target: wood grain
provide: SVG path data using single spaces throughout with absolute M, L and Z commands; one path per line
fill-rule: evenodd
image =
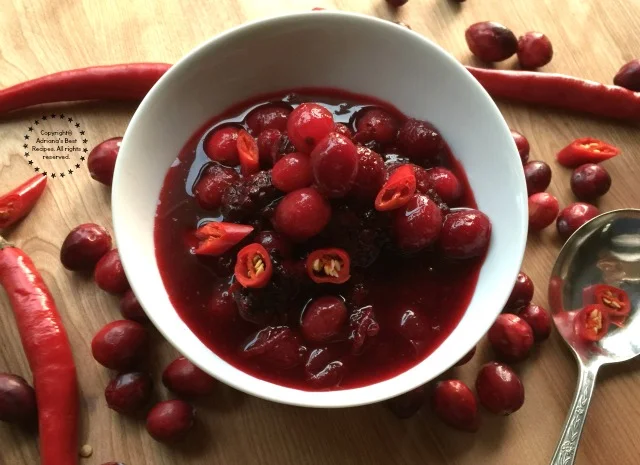
M 411 420 L 399 421 L 380 405 L 344 410 L 312 410 L 283 406 L 252 398 L 222 385 L 213 398 L 197 403 L 199 419 L 193 436 L 181 446 L 167 447 L 154 442 L 145 432 L 143 420 L 120 417 L 107 408 L 102 393 L 110 375 L 90 358 L 89 341 L 99 327 L 118 316 L 117 299 L 100 292 L 88 279 L 66 272 L 58 261 L 59 248 L 67 232 L 78 223 L 91 221 L 111 226 L 109 190 L 90 180 L 85 166 L 68 178 L 50 180 L 47 192 L 30 217 L 13 230 L 9 237 L 28 252 L 43 273 L 60 307 L 72 341 L 80 375 L 82 394 L 82 443 L 92 444 L 95 454 L 81 463 L 95 465 L 115 459 L 130 465 L 224 464 L 411 465 L 420 463 L 517 465 L 549 463 L 576 381 L 576 366 L 557 333 L 536 351 L 531 360 L 518 367 L 526 386 L 527 400 L 521 411 L 506 419 L 483 414 L 483 426 L 477 435 L 460 434 L 441 425 L 426 408 Z M 197 44 L 223 30 L 255 18 L 323 6 L 405 21 L 416 31 L 438 42 L 465 63 L 471 63 L 462 32 L 471 23 L 483 20 L 501 21 L 519 34 L 532 29 L 545 32 L 552 39 L 556 57 L 545 70 L 568 73 L 608 83 L 621 64 L 640 55 L 636 32 L 640 29 L 640 0 L 561 0 L 525 1 L 470 0 L 461 5 L 442 0 L 412 0 L 396 14 L 381 0 L 237 0 L 162 2 L 139 0 L 103 2 L 96 0 L 0 0 L 0 88 L 58 70 L 91 65 L 139 61 L 174 61 Z M 569 172 L 553 164 L 553 155 L 571 139 L 588 135 L 606 140 L 622 148 L 624 155 L 606 163 L 614 181 L 611 191 L 600 203 L 601 210 L 640 205 L 636 176 L 640 171 L 638 128 L 578 116 L 500 103 L 500 107 L 509 124 L 529 137 L 533 158 L 546 160 L 555 167 L 551 190 L 565 205 L 573 200 L 568 187 Z M 640 408 L 635 400 L 640 394 L 639 360 L 603 370 L 592 405 L 578 457 L 578 465 L 636 465 L 640 459 Z M 42 114 L 33 109 L 0 121 L 0 193 L 33 174 L 22 155 L 22 138 L 28 123 Z M 90 147 L 104 139 L 123 134 L 135 105 L 93 104 L 64 108 L 86 128 Z M 537 285 L 535 301 L 546 306 L 546 282 L 560 244 L 551 228 L 537 236 L 531 236 L 523 267 Z M 0 371 L 16 372 L 31 380 L 5 294 L 0 292 Z M 0 465 L 38 464 L 35 435 L 4 425 L 0 425 Z M 473 385 L 478 366 L 491 358 L 484 345 L 471 363 L 450 373 Z M 152 369 L 155 377 L 177 353 L 156 336 Z M 166 391 L 158 384 L 157 398 L 168 398 Z

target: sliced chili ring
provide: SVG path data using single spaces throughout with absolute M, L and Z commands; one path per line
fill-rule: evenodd
M 603 306 L 596 304 L 588 305 L 579 311 L 575 318 L 574 325 L 574 329 L 578 337 L 586 341 L 593 342 L 601 340 L 607 333 L 610 322 L 609 312 Z
M 243 286 L 247 288 L 261 288 L 267 285 L 273 273 L 273 266 L 268 252 L 261 244 L 253 243 L 244 247 L 238 253 L 234 273 L 237 281 Z
M 327 248 L 325 249 L 318 249 L 310 253 L 306 261 L 306 267 L 308 275 L 315 283 L 326 283 L 341 284 L 350 279 L 350 256 L 345 250 L 337 248 Z
M 628 294 L 623 290 L 614 286 L 604 285 L 596 285 L 593 291 L 596 304 L 600 304 L 606 307 L 611 315 L 620 316 L 625 316 L 629 314 L 631 306 Z
M 594 138 L 587 137 L 576 139 L 560 151 L 557 155 L 557 159 L 560 164 L 566 167 L 570 167 L 574 168 L 587 163 L 599 163 L 620 154 L 620 150 L 615 146 Z
M 253 227 L 247 225 L 214 221 L 207 223 L 196 230 L 194 235 L 199 242 L 195 250 L 195 254 L 200 255 L 207 255 L 218 256 L 223 254 L 241 241 L 253 231 Z
M 387 211 L 399 208 L 406 204 L 416 191 L 416 179 L 413 165 L 407 164 L 399 167 L 392 173 L 379 192 L 375 200 L 375 208 L 379 211 Z
M 256 140 L 245 130 L 243 129 L 238 132 L 237 141 L 236 141 L 241 168 L 241 173 L 245 176 L 256 173 L 260 170 L 259 161 L 259 149 Z

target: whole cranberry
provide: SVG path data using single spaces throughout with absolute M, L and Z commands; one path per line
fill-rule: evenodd
M 454 366 L 462 366 L 469 362 L 474 356 L 477 349 L 475 345 L 464 357 L 457 362 Z
M 37 417 L 37 407 L 34 389 L 28 384 L 24 378 L 13 374 L 4 373 L 0 373 L 0 421 L 11 423 L 24 425 L 34 423 Z
M 429 161 L 435 159 L 445 147 L 444 140 L 438 131 L 429 123 L 415 119 L 407 119 L 398 132 L 398 144 L 406 156 L 414 162 Z
M 478 430 L 480 425 L 480 419 L 478 413 L 478 406 L 474 395 L 467 385 L 458 380 L 445 380 L 437 383 L 432 394 L 432 407 L 434 412 L 443 422 L 452 427 L 463 431 L 474 432 Z
M 295 147 L 299 152 L 310 153 L 315 147 L 318 142 L 328 136 L 333 130 L 335 125 L 332 114 L 327 108 L 315 103 L 303 103 L 294 109 L 290 115 L 288 120 L 287 127 L 288 136 Z
M 491 237 L 491 223 L 488 217 L 483 213 L 477 210 L 470 209 L 470 210 L 459 211 L 450 213 L 445 217 L 440 236 L 440 247 L 445 256 L 456 259 L 466 259 L 482 255 L 488 248 Z
M 515 143 L 523 165 L 527 162 L 529 157 L 530 151 L 530 145 L 526 137 L 517 131 L 511 129 L 511 134 L 513 138 Z
M 333 132 L 317 143 L 310 156 L 314 179 L 316 185 L 322 193 L 331 198 L 337 198 L 345 196 L 349 191 L 356 177 L 358 168 L 358 155 L 356 147 L 351 140 L 339 134 Z
M 519 313 L 520 318 L 529 324 L 533 332 L 534 340 L 538 342 L 545 340 L 550 336 L 551 330 L 551 318 L 548 312 L 543 308 L 534 304 L 530 304 Z
M 516 37 L 511 30 L 496 22 L 485 21 L 476 23 L 470 26 L 465 33 L 465 39 L 470 50 L 476 57 L 485 62 L 499 62 L 507 59 L 516 53 L 518 44 Z
M 95 267 L 94 274 L 94 279 L 99 288 L 112 294 L 121 294 L 128 290 L 130 287 L 119 256 L 118 249 L 113 249 L 105 254 L 98 262 Z
M 353 134 L 351 130 L 351 129 L 344 124 L 342 123 L 336 123 L 333 131 L 346 137 L 352 140 Z
M 120 300 L 120 312 L 125 319 L 136 321 L 140 323 L 145 323 L 149 322 L 149 319 L 132 290 L 128 289 Z
M 194 187 L 193 192 L 197 202 L 203 209 L 210 210 L 215 210 L 221 207 L 223 193 L 233 184 L 239 181 L 240 177 L 237 171 L 232 168 L 216 163 L 212 163 L 203 171 L 202 175 Z
M 355 140 L 360 143 L 375 142 L 382 144 L 388 144 L 394 142 L 399 128 L 399 123 L 397 119 L 388 112 L 382 109 L 373 107 L 365 109 L 356 121 L 355 126 L 357 131 L 355 136 Z
M 351 188 L 350 195 L 361 200 L 374 200 L 385 181 L 385 167 L 383 158 L 371 149 L 359 145 L 357 146 L 358 162 L 358 167 L 356 177 Z
M 274 231 L 264 230 L 257 234 L 254 238 L 254 242 L 261 244 L 269 253 L 273 257 L 285 259 L 291 258 L 292 254 L 292 246 L 288 240 L 280 234 Z
M 282 105 L 269 104 L 265 104 L 251 111 L 246 118 L 246 124 L 253 135 L 257 137 L 261 133 L 266 130 L 278 130 L 283 132 L 286 131 L 288 118 L 292 110 L 290 107 L 286 107 Z
M 272 182 L 275 187 L 284 192 L 289 192 L 310 186 L 313 182 L 313 177 L 311 161 L 309 155 L 301 153 L 293 153 L 286 155 L 275 164 L 272 170 Z
M 528 202 L 529 230 L 534 231 L 542 230 L 551 224 L 556 220 L 559 210 L 559 204 L 557 198 L 552 195 L 545 192 L 540 192 L 529 197 Z
M 550 62 L 553 56 L 553 50 L 551 42 L 546 35 L 538 32 L 528 32 L 519 38 L 517 46 L 517 55 L 520 66 L 524 69 L 535 69 L 544 66 Z
M 301 319 L 301 331 L 306 340 L 313 342 L 322 342 L 330 340 L 336 337 L 343 327 L 347 319 L 347 309 L 343 300 L 334 296 L 322 296 L 311 301 L 304 310 Z
M 323 348 L 315 349 L 310 353 L 305 365 L 305 378 L 306 382 L 316 389 L 326 389 L 338 386 L 342 380 L 346 371 L 346 367 L 340 360 L 336 360 L 335 354 L 328 348 Z
M 578 167 L 573 171 L 570 182 L 571 188 L 575 196 L 579 199 L 585 201 L 592 201 L 602 196 L 608 192 L 611 186 L 611 177 L 605 168 L 598 164 L 585 164 Z
M 561 210 L 556 221 L 556 227 L 560 237 L 564 240 L 568 239 L 574 232 L 584 224 L 593 218 L 599 215 L 599 210 L 594 206 L 588 203 L 576 202 Z
M 420 347 L 429 336 L 428 328 L 428 324 L 423 316 L 421 312 L 409 308 L 402 313 L 397 323 L 397 332 L 415 347 Z
M 91 344 L 91 348 L 94 359 L 104 366 L 108 368 L 120 371 L 125 371 L 135 366 L 146 354 L 148 339 L 148 332 L 143 326 L 136 322 L 128 320 L 118 320 L 108 324 L 98 331 L 92 340 Z
M 105 398 L 109 408 L 123 414 L 133 414 L 145 407 L 148 403 L 151 395 L 153 384 L 151 378 L 147 373 L 139 372 L 130 372 L 128 373 L 121 373 L 108 384 L 105 390 Z
M 481 404 L 492 413 L 500 415 L 509 415 L 520 409 L 524 402 L 525 395 L 523 386 L 520 380 L 510 367 L 504 364 L 493 362 L 485 364 L 480 370 L 476 382 L 476 391 Z
M 146 421 L 146 428 L 150 435 L 156 440 L 160 442 L 173 442 L 184 438 L 189 431 L 193 426 L 195 419 L 195 409 L 187 403 L 181 400 L 169 400 L 157 403 L 149 412 Z
M 275 211 L 274 224 L 276 230 L 296 241 L 304 241 L 316 235 L 322 231 L 329 221 L 331 214 L 331 206 L 314 188 L 304 188 L 287 194 L 278 204 Z
M 614 84 L 621 87 L 637 92 L 640 92 L 640 59 L 635 59 L 624 65 L 614 77 Z
M 548 164 L 542 161 L 529 161 L 524 166 L 524 171 L 528 194 L 529 196 L 546 190 L 550 183 L 552 174 L 551 169 Z
M 532 300 L 534 293 L 534 284 L 530 277 L 524 272 L 520 271 L 517 276 L 514 286 L 505 306 L 506 309 L 516 310 L 528 305 Z
M 463 187 L 456 175 L 451 171 L 445 168 L 440 167 L 436 167 L 428 170 L 430 184 L 443 201 L 448 205 L 455 205 L 460 199 L 463 193 Z
M 276 327 L 268 326 L 248 338 L 247 342 L 242 346 L 240 354 L 243 358 L 254 360 L 273 369 L 282 370 L 294 368 L 302 363 L 306 350 L 300 343 L 297 336 L 293 333 L 289 327 L 283 326 Z
M 238 313 L 237 306 L 227 283 L 223 281 L 218 283 L 214 286 L 210 302 L 210 307 L 211 315 L 216 323 L 227 322 L 234 321 Z
M 397 245 L 402 249 L 406 251 L 416 251 L 435 243 L 441 232 L 443 223 L 441 210 L 438 206 L 430 197 L 420 194 L 415 194 L 404 206 L 396 210 L 393 219 L 393 230 Z
M 260 164 L 263 168 L 267 169 L 273 166 L 274 162 L 274 158 L 273 156 L 278 150 L 282 137 L 282 132 L 275 129 L 269 129 L 261 132 L 257 138 L 257 143 L 259 152 Z
M 87 159 L 87 164 L 90 175 L 93 179 L 107 186 L 111 186 L 117 157 L 120 149 L 123 137 L 115 137 L 102 142 L 92 149 Z
M 394 398 L 388 400 L 387 403 L 388 408 L 400 419 L 406 419 L 411 417 L 417 413 L 423 405 L 425 401 L 426 395 L 424 386 L 419 387 Z
M 227 126 L 215 130 L 207 136 L 204 142 L 204 150 L 207 156 L 212 160 L 227 166 L 237 166 L 239 163 L 239 158 L 237 146 L 237 141 L 239 128 L 234 126 Z
M 405 5 L 408 1 L 409 0 L 386 0 L 389 5 L 395 8 Z
M 505 361 L 514 362 L 520 361 L 524 359 L 528 356 L 534 341 L 533 332 L 528 323 L 516 315 L 504 313 L 499 315 L 495 322 L 488 332 L 488 338 L 493 349 L 500 358 Z
M 96 224 L 89 223 L 78 225 L 68 233 L 61 247 L 60 254 L 60 260 L 64 267 L 72 271 L 91 270 L 95 267 L 96 263 L 111 249 L 112 243 L 112 238 L 106 229 Z
M 177 395 L 188 397 L 206 396 L 212 393 L 217 385 L 217 381 L 184 357 L 179 357 L 169 364 L 165 369 L 162 376 L 162 381 L 165 387 Z

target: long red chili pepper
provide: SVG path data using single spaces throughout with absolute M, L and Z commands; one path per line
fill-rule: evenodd
M 473 75 L 492 97 L 496 98 L 522 102 L 593 114 L 604 117 L 636 121 L 640 121 L 640 92 L 635 92 L 616 86 L 608 86 L 595 82 L 559 74 L 523 71 L 484 69 L 466 66 L 468 70 Z
M 52 74 L 18 84 L 0 91 L 0 114 L 19 109 L 40 104 L 73 101 L 100 100 L 141 100 L 162 75 L 172 66 L 162 63 L 132 63 L 107 66 L 97 66 L 64 71 Z
M 0 197 L 0 229 L 7 228 L 26 216 L 31 210 L 41 196 L 46 186 L 47 181 L 47 177 L 42 175 L 36 175 L 14 189 Z
M 0 283 L 5 289 L 10 300 L 26 356 L 33 375 L 38 410 L 41 465 L 72 465 L 77 463 L 78 449 L 78 393 L 76 369 L 67 335 L 53 299 L 41 276 L 28 256 L 21 250 L 13 246 L 0 237 Z

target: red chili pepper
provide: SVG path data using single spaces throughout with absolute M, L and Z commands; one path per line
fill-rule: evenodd
M 558 162 L 562 165 L 566 167 L 574 168 L 587 163 L 599 163 L 620 154 L 620 150 L 616 147 L 600 140 L 588 137 L 576 139 L 558 153 L 556 157 Z
M 392 173 L 379 192 L 375 200 L 375 208 L 379 211 L 387 211 L 399 208 L 406 204 L 416 191 L 416 179 L 414 169 L 412 165 L 407 164 L 399 167 Z
M 325 249 L 318 249 L 310 253 L 306 261 L 306 267 L 308 276 L 316 283 L 324 283 L 341 284 L 350 279 L 350 256 L 345 250 L 337 248 L 327 248 Z
M 60 102 L 94 100 L 142 100 L 156 82 L 172 65 L 161 63 L 131 63 L 106 66 L 99 66 L 76 69 L 55 73 L 21 83 L 0 91 L 0 114 L 35 105 Z
M 32 210 L 44 191 L 47 181 L 47 177 L 42 175 L 36 175 L 11 191 L 0 197 L 0 229 L 7 228 L 26 216 Z
M 610 318 L 608 310 L 599 305 L 595 304 L 593 305 L 589 305 L 580 310 L 576 316 L 574 322 L 574 329 L 578 337 L 591 342 L 599 341 L 606 335 L 610 322 Z
M 78 406 L 79 402 L 76 371 L 71 349 L 64 326 L 50 292 L 30 258 L 21 250 L 13 246 L 0 237 L 0 284 L 5 288 L 11 304 L 25 353 L 33 375 L 38 411 L 41 465 L 68 465 L 77 464 L 78 448 Z
M 625 291 L 614 286 L 602 284 L 600 285 L 594 285 L 586 287 L 583 291 L 583 305 L 594 304 L 598 304 L 608 311 L 612 324 L 622 327 L 626 320 L 626 317 L 630 314 L 631 304 L 628 295 Z
M 218 256 L 223 254 L 250 234 L 255 229 L 251 226 L 239 224 L 213 221 L 206 224 L 196 230 L 195 235 L 199 242 L 195 250 L 195 254 L 200 255 L 207 255 Z
M 246 130 L 241 130 L 238 132 L 237 143 L 236 141 L 242 174 L 246 176 L 258 172 L 260 168 L 259 165 L 259 149 L 256 141 Z
M 598 116 L 625 120 L 640 121 L 640 92 L 635 92 L 616 86 L 610 86 L 561 74 L 506 70 L 484 69 L 467 66 L 467 70 L 472 74 L 492 97 L 496 98 L 541 105 L 567 110 L 593 114 Z
M 249 288 L 261 288 L 267 285 L 272 275 L 273 271 L 272 262 L 268 252 L 261 244 L 253 243 L 241 249 L 238 253 L 234 273 L 237 280 L 242 286 Z

